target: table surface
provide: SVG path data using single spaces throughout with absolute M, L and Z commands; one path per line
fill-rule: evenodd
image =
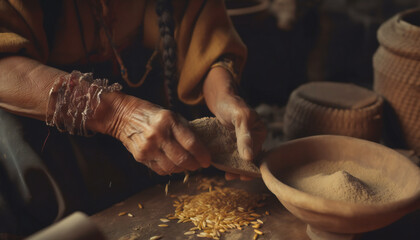
M 172 220 L 168 223 L 169 227 L 163 228 L 157 226 L 163 223 L 158 219 L 165 218 L 167 214 L 174 213 L 173 201 L 176 200 L 170 195 L 196 194 L 203 191 L 196 190 L 202 175 L 195 175 L 185 184 L 181 180 L 170 182 L 168 195 L 165 195 L 165 185 L 157 185 L 143 191 L 103 211 L 91 216 L 91 220 L 101 229 L 108 240 L 125 240 L 148 239 L 153 236 L 160 235 L 164 239 L 187 239 L 191 240 L 196 239 L 203 239 L 196 236 L 185 236 L 184 232 L 188 231 L 194 225 L 191 223 L 177 223 L 176 220 Z M 265 201 L 266 205 L 256 210 L 257 213 L 263 213 L 268 210 L 270 214 L 268 216 L 263 214 L 261 219 L 264 223 L 260 230 L 265 233 L 257 239 L 296 240 L 308 240 L 306 233 L 306 225 L 286 210 L 280 203 L 275 196 L 271 194 L 264 184 L 262 179 L 255 179 L 251 181 L 243 181 L 235 180 L 226 182 L 224 186 L 242 189 L 255 194 L 269 194 Z M 363 240 L 382 239 L 402 239 L 409 240 L 420 239 L 420 209 L 406 216 L 394 223 L 384 228 L 371 232 L 363 234 L 357 238 Z M 241 230 L 234 230 L 228 233 L 223 233 L 221 239 L 233 240 L 252 239 L 254 234 L 252 229 L 249 225 Z M 121 212 L 131 213 L 133 217 L 127 215 L 119 216 Z M 224 178 L 216 175 L 206 176 L 203 177 Z M 143 205 L 142 209 L 138 208 L 138 203 Z
M 176 240 L 187 239 L 191 240 L 202 239 L 195 236 L 185 236 L 184 233 L 193 227 L 193 223 L 176 223 L 176 219 L 168 223 L 169 227 L 165 228 L 158 227 L 162 222 L 158 219 L 163 218 L 168 214 L 174 213 L 173 200 L 169 195 L 197 194 L 197 187 L 199 179 L 203 176 L 195 175 L 185 185 L 182 180 L 170 182 L 168 197 L 165 193 L 165 185 L 158 185 L 145 190 L 103 211 L 90 217 L 98 226 L 109 240 L 127 240 L 148 239 L 153 236 L 161 235 L 163 239 L 171 239 Z M 264 224 L 260 230 L 265 233 L 257 239 L 274 240 L 310 240 L 306 234 L 306 224 L 302 222 L 284 208 L 275 196 L 271 194 L 261 179 L 255 179 L 251 181 L 227 181 L 225 186 L 243 189 L 251 193 L 260 194 L 268 193 L 269 197 L 265 201 L 267 206 L 257 209 L 256 213 L 263 213 L 268 210 L 271 215 L 262 217 Z M 358 240 L 401 240 L 420 240 L 420 209 L 381 229 L 360 235 Z M 270 149 L 285 141 L 282 131 L 282 116 L 275 116 L 278 121 L 270 120 L 268 126 L 269 133 L 263 149 Z M 245 240 L 253 238 L 253 229 L 249 226 L 240 230 L 236 230 L 222 235 L 222 240 Z M 413 151 L 400 151 L 418 165 L 420 161 L 418 157 L 414 155 Z M 204 176 L 222 178 L 210 170 Z M 117 215 L 122 212 L 132 213 L 133 217 Z M 143 209 L 138 209 L 138 203 L 144 205 Z M 282 114 L 284 111 L 274 111 Z

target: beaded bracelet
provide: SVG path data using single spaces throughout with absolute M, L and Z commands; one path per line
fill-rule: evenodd
M 82 73 L 78 71 L 74 71 L 69 74 L 63 76 L 56 80 L 49 93 L 46 114 L 46 124 L 49 126 L 54 126 L 61 132 L 67 132 L 73 135 L 92 136 L 94 133 L 86 129 L 86 121 L 93 116 L 101 101 L 101 95 L 104 93 L 119 91 L 123 88 L 118 82 L 108 86 L 108 79 L 93 79 L 93 73 Z

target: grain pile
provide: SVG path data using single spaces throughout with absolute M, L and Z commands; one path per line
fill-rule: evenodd
M 333 200 L 352 202 L 371 203 L 386 202 L 395 199 L 398 195 L 396 186 L 391 180 L 384 178 L 379 170 L 363 168 L 351 161 L 341 162 L 336 162 L 321 161 L 313 163 L 291 172 L 286 178 L 286 182 L 291 186 L 305 192 L 321 197 Z
M 211 154 L 213 164 L 216 168 L 219 165 L 226 166 L 229 168 L 237 169 L 252 173 L 256 175 L 260 174 L 259 168 L 253 163 L 249 161 L 246 161 L 240 158 L 238 150 L 237 151 L 236 135 L 234 130 L 228 129 L 221 124 L 216 118 L 211 118 L 205 117 L 190 122 L 190 125 L 193 131 L 209 150 Z
M 213 181 L 210 179 L 205 179 L 202 183 L 198 185 L 198 189 L 208 189 L 208 192 L 203 192 L 196 195 L 186 195 L 178 196 L 173 205 L 176 208 L 174 214 L 167 215 L 168 219 L 178 220 L 178 223 L 183 223 L 190 222 L 195 225 L 183 234 L 188 235 L 195 235 L 198 237 L 205 237 L 215 239 L 220 239 L 222 233 L 232 230 L 241 229 L 245 226 L 251 225 L 254 229 L 254 239 L 263 234 L 258 228 L 262 227 L 263 221 L 259 218 L 263 216 L 255 212 L 255 208 L 264 206 L 261 202 L 266 196 L 251 194 L 243 190 L 221 186 L 220 181 Z

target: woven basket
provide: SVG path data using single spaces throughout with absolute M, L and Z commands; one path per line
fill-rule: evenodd
M 385 126 L 386 130 L 397 129 L 401 131 L 398 135 L 402 135 L 406 145 L 420 155 L 420 26 L 420 9 L 413 9 L 398 14 L 380 26 L 378 33 L 378 39 L 380 46 L 374 55 L 373 59 L 374 71 L 374 90 L 383 96 L 395 114 L 397 121 L 385 121 L 387 125 L 388 122 L 398 126 Z M 385 116 L 392 116 L 390 112 Z
M 352 84 L 325 82 L 311 82 L 303 85 L 296 89 L 291 95 L 287 104 L 284 119 L 284 131 L 286 139 L 293 139 L 313 135 L 324 134 L 345 135 L 375 141 L 379 141 L 381 137 L 382 117 L 382 111 L 383 101 L 381 97 L 372 91 Z

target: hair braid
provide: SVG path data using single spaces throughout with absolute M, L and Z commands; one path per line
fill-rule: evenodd
M 170 107 L 172 107 L 174 102 L 176 99 L 176 93 L 177 81 L 176 77 L 177 73 L 176 62 L 176 43 L 174 37 L 174 30 L 173 9 L 170 0 L 156 0 L 156 12 L 158 16 L 159 26 L 159 30 L 162 41 L 162 54 L 164 73 L 165 85 L 166 83 L 168 94 Z

